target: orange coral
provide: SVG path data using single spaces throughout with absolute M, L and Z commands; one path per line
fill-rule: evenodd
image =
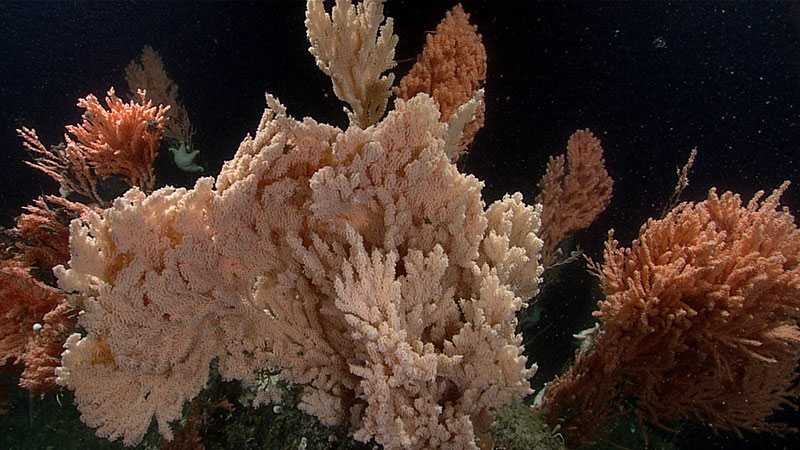
M 613 185 L 613 181 L 606 171 L 602 148 L 600 142 L 589 130 L 585 129 L 574 132 L 569 139 L 567 146 L 566 161 L 569 171 L 565 165 L 565 155 L 550 158 L 546 172 L 539 183 L 540 192 L 535 201 L 543 205 L 541 237 L 545 244 L 542 254 L 542 260 L 546 268 L 555 262 L 556 249 L 568 233 L 588 227 L 610 202 Z
M 44 276 L 52 277 L 52 268 L 59 264 L 64 264 L 69 258 L 69 233 L 68 226 L 70 221 L 75 218 L 85 218 L 90 208 L 80 203 L 72 202 L 62 197 L 48 196 L 37 198 L 34 203 L 23 208 L 26 212 L 17 218 L 14 233 L 23 240 L 15 245 L 21 252 L 20 257 L 26 265 L 37 267 Z
M 9 360 L 19 363 L 28 342 L 34 335 L 33 324 L 40 323 L 45 314 L 54 308 L 63 299 L 63 295 L 55 288 L 48 286 L 32 277 L 29 268 L 21 265 L 19 261 L 14 259 L 0 261 L 0 365 Z
M 101 177 L 120 176 L 129 185 L 139 187 L 146 191 L 152 190 L 155 181 L 152 164 L 157 154 L 166 119 L 165 114 L 169 108 L 164 106 L 154 107 L 150 101 L 145 102 L 145 92 L 140 90 L 142 105 L 132 101 L 126 104 L 116 96 L 112 87 L 106 96 L 107 111 L 92 94 L 78 101 L 78 106 L 86 109 L 82 124 L 66 126 L 68 133 L 65 137 L 68 146 L 77 146 L 87 155 L 96 174 Z
M 69 258 L 69 233 L 67 226 L 71 219 L 86 215 L 88 207 L 58 197 L 48 196 L 36 200 L 33 205 L 25 207 L 26 213 L 19 217 L 12 235 L 15 242 L 5 250 L 5 259 L 0 264 L 0 361 L 4 362 L 12 358 L 14 362 L 23 362 L 25 366 L 20 385 L 37 392 L 43 392 L 55 387 L 55 368 L 59 364 L 62 347 L 68 333 L 74 330 L 75 318 L 69 315 L 63 293 L 45 282 L 56 283 L 52 273 L 53 266 L 66 263 Z
M 61 364 L 61 355 L 64 343 L 69 335 L 77 329 L 77 314 L 64 298 L 53 310 L 45 314 L 41 322 L 42 326 L 27 343 L 22 359 L 25 366 L 20 379 L 19 386 L 28 389 L 33 393 L 43 393 L 57 389 L 55 369 Z
M 487 64 L 486 53 L 476 26 L 469 24 L 469 16 L 459 4 L 449 11 L 433 33 L 428 35 L 423 51 L 410 71 L 393 91 L 400 98 L 406 100 L 421 92 L 427 93 L 433 97 L 441 114 L 440 121 L 447 122 L 459 108 L 473 97 L 486 78 Z M 459 148 L 455 160 L 465 150 L 483 124 L 485 105 L 481 102 L 473 120 L 465 126 L 462 138 L 459 142 Z
M 79 100 L 77 105 L 85 109 L 82 124 L 66 126 L 65 138 L 66 144 L 48 149 L 40 142 L 35 130 L 24 128 L 17 130 L 24 141 L 22 145 L 34 155 L 35 161 L 29 165 L 49 175 L 61 184 L 63 194 L 75 192 L 88 197 L 102 204 L 106 203 L 98 192 L 98 178 L 117 176 L 130 186 L 136 186 L 146 191 L 152 191 L 155 182 L 152 164 L 157 154 L 169 106 L 152 106 L 152 101 L 145 102 L 145 91 L 138 92 L 143 104 L 133 102 L 125 103 L 116 96 L 112 87 L 106 97 L 107 111 L 93 94 Z
M 593 350 L 578 355 L 577 362 L 569 372 L 549 385 L 543 397 L 551 426 L 559 422 L 558 416 L 566 415 L 561 431 L 575 442 L 589 442 L 601 436 L 604 423 L 616 414 L 614 405 L 629 398 L 633 408 L 626 410 L 655 423 L 692 419 L 727 430 L 782 431 L 786 426 L 765 421 L 771 414 L 800 393 L 795 373 L 800 355 L 800 233 L 787 209 L 776 209 L 787 182 L 762 202 L 760 192 L 744 207 L 738 195 L 728 192 L 719 196 L 713 189 L 703 203 L 681 203 L 662 220 L 648 220 L 630 249 L 621 249 L 611 237 L 606 244 L 604 265 L 593 265 L 606 297 L 594 314 L 600 320 L 600 329 L 589 337 L 595 339 Z

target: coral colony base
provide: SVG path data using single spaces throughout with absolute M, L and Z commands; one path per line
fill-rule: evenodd
M 459 4 L 430 35 L 412 70 L 395 86 L 393 73 L 396 38 L 381 1 L 337 1 L 329 13 L 320 0 L 308 0 L 305 21 L 311 53 L 346 107 L 350 125 L 343 129 L 308 118 L 295 120 L 272 94 L 254 135 L 246 137 L 216 178 L 200 177 L 192 188 L 155 187 L 153 162 L 161 145 L 169 146 L 181 170 L 198 171 L 191 121 L 156 51 L 149 47 L 126 70 L 131 99 L 127 104 L 110 88 L 105 107 L 91 94 L 77 104 L 85 110 L 82 124 L 68 126 L 64 145 L 46 147 L 32 128 L 18 130 L 37 168 L 59 182 L 62 196 L 39 197 L 19 218 L 0 262 L 0 359 L 24 365 L 19 384 L 38 394 L 63 387 L 72 391 L 83 421 L 101 437 L 131 445 L 141 442 L 154 419 L 165 446 L 202 446 L 203 414 L 233 407 L 223 399 L 202 410 L 195 401 L 223 380 L 249 387 L 252 407 L 271 403 L 276 413 L 292 404 L 327 427 L 340 426 L 356 441 L 392 448 L 475 448 L 579 445 L 604 439 L 612 422 L 628 414 L 658 425 L 687 419 L 713 423 L 722 430 L 784 432 L 787 426 L 766 419 L 799 394 L 795 373 L 800 353 L 800 232 L 779 199 L 788 182 L 762 200 L 761 192 L 745 205 L 736 193 L 711 191 L 702 203 L 677 203 L 660 219 L 649 219 L 630 248 L 622 248 L 610 232 L 603 261 L 588 263 L 603 291 L 594 327 L 582 334 L 574 365 L 534 397 L 528 381 L 538 368 L 524 356 L 517 315 L 536 299 L 544 271 L 580 258 L 563 256 L 559 246 L 570 233 L 589 226 L 610 202 L 613 183 L 606 170 L 600 141 L 587 129 L 573 133 L 565 155 L 551 158 L 534 204 L 526 204 L 518 192 L 485 206 L 481 181 L 455 167 L 484 121 L 483 85 L 487 60 L 480 36 Z M 541 433 L 547 442 L 503 434 L 510 414 L 531 422 L 527 434 Z M 694 153 L 676 185 L 675 200 L 686 185 Z M 109 187 L 115 183 L 131 188 L 121 195 Z

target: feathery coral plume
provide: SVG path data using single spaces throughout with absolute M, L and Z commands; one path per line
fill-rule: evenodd
M 190 144 L 195 131 L 189 119 L 188 113 L 178 96 L 179 87 L 166 73 L 161 56 L 151 46 L 145 46 L 139 59 L 131 61 L 125 70 L 125 75 L 130 91 L 127 98 L 135 99 L 139 90 L 146 91 L 146 98 L 156 104 L 171 106 L 166 114 L 169 119 L 164 125 L 163 137 Z
M 567 144 L 566 163 L 564 154 L 550 158 L 546 172 L 539 183 L 540 192 L 535 201 L 543 205 L 541 237 L 545 244 L 542 254 L 543 264 L 547 267 L 555 262 L 556 250 L 559 244 L 569 233 L 588 227 L 607 206 L 611 198 L 613 181 L 606 171 L 602 148 L 599 141 L 589 130 L 577 130 L 571 135 Z

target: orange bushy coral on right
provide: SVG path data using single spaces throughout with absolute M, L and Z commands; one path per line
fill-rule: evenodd
M 779 209 L 779 197 L 788 186 L 787 182 L 762 201 L 760 192 L 744 207 L 738 194 L 710 192 L 705 202 L 680 204 L 661 220 L 649 219 L 630 248 L 620 248 L 612 237 L 606 244 L 604 265 L 593 265 L 605 295 L 594 315 L 600 320 L 599 329 L 583 337 L 593 341 L 593 346 L 579 350 L 575 367 L 548 386 L 540 406 L 546 409 L 551 426 L 561 424 L 561 432 L 575 443 L 590 442 L 602 436 L 605 424 L 620 412 L 616 405 L 628 400 L 621 413 L 635 413 L 639 418 L 659 424 L 688 418 L 739 434 L 744 430 L 776 432 L 786 430 L 786 425 L 768 422 L 766 418 L 800 394 L 795 372 L 800 354 L 800 232 L 787 208 Z

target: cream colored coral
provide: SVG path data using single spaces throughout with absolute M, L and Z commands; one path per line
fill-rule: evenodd
M 306 16 L 307 37 L 312 46 L 308 49 L 316 59 L 318 67 L 331 78 L 336 96 L 350 105 L 351 110 L 347 111 L 352 123 L 364 128 L 377 122 L 384 114 L 394 79 L 394 74 L 380 75 L 395 66 L 394 51 L 398 38 L 393 33 L 392 19 L 388 18 L 383 25 L 383 0 L 365 0 L 356 7 L 348 0 L 337 0 L 330 14 L 326 13 L 322 0 L 308 0 Z
M 101 216 L 91 215 L 88 226 L 73 222 L 70 269 L 56 269 L 62 288 L 72 293 L 71 302 L 84 310 L 81 323 L 89 335 L 72 337 L 58 380 L 75 391 L 85 422 L 98 427 L 100 435 L 137 443 L 152 414 L 158 419 L 162 434 L 169 437 L 168 421 L 176 418 L 182 404 L 197 394 L 207 378 L 209 360 L 218 358 L 223 377 L 253 381 L 253 371 L 272 365 L 283 367 L 283 378 L 307 385 L 301 407 L 327 424 L 350 424 L 359 439 L 412 448 L 473 445 L 474 428 L 485 429 L 491 421 L 491 408 L 522 398 L 529 390 L 520 338 L 515 332 L 515 313 L 538 286 L 538 210 L 523 204 L 519 195 L 506 198 L 484 211 L 478 179 L 460 173 L 445 153 L 447 125 L 438 122 L 438 110 L 430 97 L 421 94 L 404 103 L 401 99 L 385 119 L 367 131 L 354 126 L 345 131 L 310 120 L 294 121 L 273 96 L 255 137 L 247 137 L 212 187 L 211 178 L 201 178 L 192 190 L 164 188 L 148 196 L 132 189 Z M 119 414 L 121 398 L 137 414 Z
M 61 289 L 75 294 L 70 297 L 73 305 L 83 310 L 78 323 L 90 332 L 85 337 L 75 334 L 70 337 L 56 381 L 74 391 L 83 419 L 88 425 L 98 427 L 98 435 L 112 439 L 121 436 L 126 444 L 134 444 L 141 439 L 153 415 L 158 419 L 159 429 L 167 439 L 172 435 L 166 422 L 179 418 L 183 403 L 194 397 L 205 386 L 211 359 L 219 358 L 220 370 L 225 378 L 251 379 L 253 367 L 259 367 L 257 348 L 264 345 L 266 317 L 248 299 L 237 280 L 223 278 L 219 272 L 219 252 L 214 250 L 213 235 L 205 216 L 213 196 L 211 178 L 203 178 L 193 190 L 165 188 L 147 196 L 134 187 L 100 216 L 91 212 L 88 227 L 75 220 L 71 225 L 71 257 L 69 270 L 60 266 L 55 269 Z
M 441 121 L 434 99 L 422 93 L 407 100 L 398 100 L 386 117 L 365 129 L 354 122 L 346 131 L 308 118 L 295 121 L 275 97 L 267 95 L 267 106 L 255 135 L 247 137 L 216 179 L 201 178 L 192 190 L 163 188 L 147 196 L 134 188 L 101 215 L 91 215 L 88 224 L 72 223 L 70 266 L 55 271 L 72 304 L 84 310 L 80 321 L 87 334 L 71 336 L 58 381 L 74 390 L 84 419 L 103 436 L 136 443 L 154 415 L 164 436 L 171 437 L 167 424 L 204 385 L 210 360 L 217 358 L 223 378 L 254 381 L 254 371 L 277 366 L 283 379 L 304 385 L 300 408 L 327 425 L 346 424 L 360 441 L 374 439 L 386 448 L 473 448 L 492 420 L 492 409 L 526 396 L 535 366 L 527 369 L 514 314 L 538 291 L 541 241 L 536 237 L 541 209 L 525 205 L 518 193 L 485 209 L 479 179 L 459 172 L 449 156 L 451 136 L 460 136 L 465 120 Z M 368 1 L 359 14 L 378 15 L 381 4 Z M 309 17 L 314 16 L 320 3 L 309 1 Z M 340 1 L 333 14 L 346 14 Z M 461 111 L 474 110 L 476 98 Z

